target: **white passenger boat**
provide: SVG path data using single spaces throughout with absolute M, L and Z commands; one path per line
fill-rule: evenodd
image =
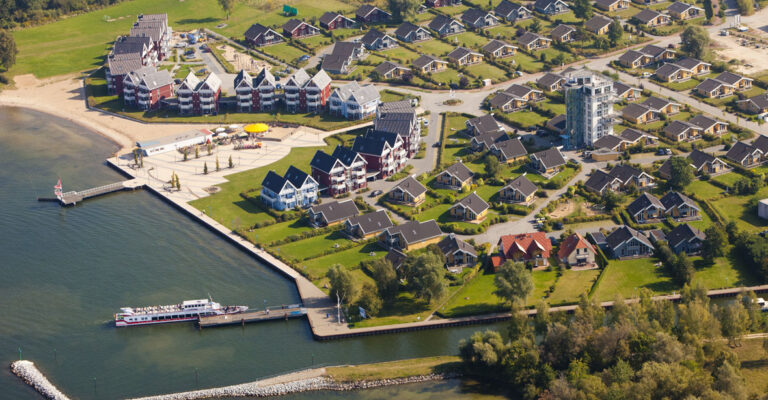
M 180 304 L 142 307 L 138 308 L 126 307 L 121 308 L 119 312 L 115 314 L 115 325 L 119 327 L 180 322 L 197 321 L 200 317 L 241 313 L 248 310 L 248 306 L 222 306 L 211 299 L 202 299 L 184 301 Z

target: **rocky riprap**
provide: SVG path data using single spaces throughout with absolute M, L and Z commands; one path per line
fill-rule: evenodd
M 12 363 L 11 366 L 11 371 L 29 385 L 39 392 L 44 398 L 54 400 L 69 400 L 69 398 L 60 391 L 52 384 L 47 379 L 35 366 L 33 362 L 25 360 L 20 360 Z

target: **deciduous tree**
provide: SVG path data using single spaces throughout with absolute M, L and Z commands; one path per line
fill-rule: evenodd
M 232 10 L 234 8 L 235 0 L 217 0 L 220 6 L 226 13 L 226 19 L 229 20 L 229 17 Z
M 496 287 L 494 294 L 504 300 L 510 305 L 524 305 L 534 286 L 531 273 L 523 263 L 518 263 L 508 260 L 499 268 L 494 279 L 494 283 Z
M 709 35 L 705 29 L 699 26 L 689 25 L 681 34 L 681 49 L 693 58 L 702 59 L 707 54 L 710 41 Z
M 670 169 L 670 173 L 671 177 L 668 181 L 670 188 L 674 190 L 680 191 L 682 190 L 693 181 L 694 177 L 693 168 L 688 160 L 685 158 L 677 156 L 669 157 Z
M 616 46 L 623 36 L 624 31 L 618 19 L 614 19 L 609 28 L 608 36 L 610 40 L 612 46 Z
M 594 14 L 593 6 L 591 1 L 587 0 L 575 0 L 573 3 L 572 9 L 576 17 L 585 20 L 591 19 Z
M 389 9 L 392 13 L 393 18 L 397 21 L 401 21 L 410 17 L 414 15 L 422 3 L 420 0 L 388 0 Z
M 371 274 L 378 288 L 379 293 L 384 300 L 388 301 L 392 299 L 397 295 L 398 289 L 398 281 L 396 272 L 392 265 L 388 260 L 382 258 L 372 262 L 370 266 Z
M 337 308 L 338 322 L 341 323 L 340 314 L 341 305 L 346 303 L 348 304 L 354 302 L 355 298 L 357 297 L 358 289 L 350 272 L 340 265 L 336 264 L 327 271 L 326 276 L 329 280 L 330 286 L 330 296 L 336 299 L 337 303 Z
M 446 291 L 445 272 L 444 264 L 438 256 L 431 252 L 427 252 L 416 257 L 411 267 L 411 281 L 410 283 L 414 290 L 416 297 L 426 300 L 428 302 L 442 297 Z
M 755 13 L 755 4 L 754 0 L 737 0 L 736 3 L 740 14 L 745 15 L 751 15 Z
M 14 38 L 8 31 L 4 30 L 0 30 L 0 65 L 6 70 L 10 69 L 11 66 L 15 64 L 16 56 L 18 52 Z
M 702 254 L 705 260 L 709 262 L 713 262 L 714 258 L 723 256 L 725 254 L 725 250 L 728 245 L 728 237 L 723 227 L 718 224 L 714 224 L 705 230 L 706 239 L 704 240 L 702 248 Z

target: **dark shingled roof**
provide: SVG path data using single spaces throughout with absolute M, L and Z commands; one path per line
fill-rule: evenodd
M 519 43 L 523 45 L 527 45 L 534 42 L 538 40 L 542 40 L 551 41 L 551 39 L 542 36 L 535 33 L 526 31 L 524 34 L 517 39 Z
M 386 35 L 386 33 L 380 31 L 374 28 L 374 29 L 369 30 L 360 40 L 362 43 L 370 45 L 373 44 L 377 40 L 383 38 L 388 35 Z
M 698 207 L 695 202 L 686 196 L 681 193 L 674 191 L 670 191 L 661 198 L 660 201 L 664 206 L 668 210 L 680 205 L 685 204 L 693 208 L 698 209 Z
M 514 138 L 509 140 L 499 142 L 492 145 L 492 147 L 498 150 L 507 159 L 511 159 L 524 156 L 528 154 L 527 151 L 519 138 Z
M 263 25 L 259 24 L 254 24 L 245 32 L 244 37 L 248 40 L 256 40 L 257 38 L 271 29 Z M 273 31 L 276 35 L 282 37 L 279 33 Z
M 610 185 L 616 178 L 601 170 L 595 170 L 590 176 L 584 184 L 588 188 L 594 191 L 601 193 L 605 190 L 606 186 Z
M 334 201 L 317 205 L 313 205 L 309 210 L 311 213 L 318 214 L 322 214 L 323 218 L 326 223 L 331 223 L 339 221 L 358 215 L 359 211 L 353 200 L 348 200 L 342 202 Z
M 690 71 L 690 70 L 682 66 L 675 63 L 666 63 L 660 67 L 655 71 L 655 75 L 665 78 L 671 76 L 681 70 L 686 70 Z
M 753 141 L 752 146 L 766 153 L 768 152 L 768 136 L 763 135 L 761 134 Z
M 457 60 L 457 61 L 466 56 L 474 53 L 475 54 L 481 54 L 467 48 L 459 46 L 448 54 L 447 57 L 450 59 Z
M 682 13 L 691 8 L 698 8 L 693 5 L 687 3 L 681 2 L 675 2 L 668 7 L 667 10 L 671 12 Z
M 533 154 L 532 157 L 536 157 L 544 167 L 548 169 L 566 164 L 566 162 L 564 158 L 558 149 L 553 147 L 546 150 L 538 152 Z
M 433 62 L 437 62 L 447 64 L 447 62 L 436 57 L 431 55 L 423 54 L 412 62 L 413 65 L 418 68 L 422 68 L 428 65 Z
M 664 128 L 664 133 L 669 135 L 678 136 L 683 133 L 693 128 L 699 128 L 689 123 L 684 121 L 675 120 L 671 122 L 668 126 Z
M 407 256 L 403 253 L 395 249 L 390 249 L 385 257 L 386 260 L 390 262 L 395 270 L 398 270 L 402 265 Z
M 620 0 L 595 0 L 595 4 L 607 10 L 610 6 L 619 1 Z
M 599 139 L 592 144 L 595 149 L 604 148 L 612 150 L 616 150 L 617 146 L 618 148 L 624 140 L 620 137 L 613 135 L 605 135 Z
M 499 16 L 507 17 L 512 12 L 521 8 L 525 8 L 524 6 L 517 4 L 507 0 L 502 0 L 494 9 L 494 13 Z
M 613 20 L 599 14 L 597 14 L 584 23 L 584 28 L 590 31 L 595 32 L 611 24 Z
M 755 150 L 759 150 L 759 149 L 749 144 L 742 142 L 737 142 L 732 146 L 726 154 L 725 157 L 730 160 L 737 163 L 741 163 L 748 155 L 752 154 Z
M 280 193 L 286 183 L 286 179 L 281 176 L 272 170 L 270 170 L 265 177 L 262 182 L 262 187 L 266 188 L 270 190 L 275 193 Z
M 458 162 L 446 168 L 443 172 L 447 172 L 452 175 L 456 177 L 459 181 L 464 182 L 471 178 L 472 178 L 473 174 L 471 170 L 467 166 L 460 162 Z
M 516 46 L 511 45 L 505 42 L 500 40 L 492 39 L 492 40 L 482 47 L 482 50 L 487 52 L 492 53 L 506 46 L 508 46 L 516 48 Z
M 356 10 L 356 16 L 363 18 L 367 17 L 368 15 L 376 10 L 377 10 L 384 13 L 388 15 L 392 15 L 387 12 L 379 8 L 372 5 L 366 4 L 365 4 L 361 6 Z
M 472 210 L 475 214 L 479 214 L 488 209 L 489 207 L 488 203 L 483 200 L 480 196 L 473 192 L 467 196 L 457 202 L 452 208 L 460 206 Z
M 693 166 L 698 170 L 704 165 L 708 163 L 713 163 L 717 158 L 710 154 L 702 151 L 698 149 L 694 149 L 688 156 L 688 158 Z
M 518 98 L 522 98 L 527 95 L 531 92 L 542 92 L 525 85 L 513 84 L 503 91 L 506 93 L 515 96 Z
M 468 253 L 476 257 L 477 255 L 476 251 L 474 247 L 468 243 L 458 238 L 452 233 L 443 238 L 437 245 L 443 253 L 445 255 L 452 254 L 458 251 Z
M 560 38 L 572 32 L 574 32 L 577 30 L 573 27 L 568 25 L 562 24 L 561 24 L 551 30 L 550 34 L 553 38 L 558 37 L 556 38 Z
M 374 70 L 380 75 L 383 76 L 387 73 L 396 69 L 403 69 L 407 70 L 409 69 L 397 63 L 389 61 L 384 61 L 377 66 Z
M 749 78 L 733 73 L 729 71 L 724 71 L 715 78 L 716 79 L 731 85 L 736 85 L 740 80 L 745 79 L 751 81 L 754 79 Z
M 550 73 L 546 73 L 540 78 L 536 82 L 538 86 L 544 88 L 548 88 L 560 81 L 565 79 L 564 77 L 558 74 Z
M 501 127 L 492 115 L 487 114 L 480 117 L 473 118 L 466 121 L 466 125 L 473 127 L 476 132 L 480 135 L 500 131 Z
M 476 136 L 471 139 L 472 143 L 482 144 L 485 149 L 489 149 L 495 143 L 509 140 L 509 136 L 505 132 L 501 131 L 495 131 Z
M 413 221 L 408 221 L 400 225 L 394 226 L 387 229 L 390 235 L 400 234 L 407 244 L 415 243 L 431 239 L 432 238 L 441 236 L 443 233 L 435 220 L 430 220 L 425 222 Z
M 362 135 L 355 138 L 352 149 L 356 152 L 364 154 L 379 156 L 381 155 L 386 145 L 387 141 L 382 139 L 367 135 Z
M 414 198 L 426 193 L 427 188 L 419 182 L 412 176 L 408 176 L 397 184 L 393 189 L 393 190 L 398 188 L 405 192 L 410 194 Z
M 650 248 L 653 248 L 653 246 L 648 239 L 640 232 L 630 227 L 626 226 L 621 226 L 606 237 L 606 241 L 609 247 L 614 250 L 620 246 L 624 242 L 633 238 L 646 245 Z
M 641 104 L 632 103 L 625 107 L 622 111 L 622 116 L 630 118 L 638 118 L 650 111 L 652 111 L 651 108 Z
M 716 79 L 708 78 L 695 87 L 696 90 L 700 90 L 706 92 L 710 92 L 724 85 L 733 87 L 731 85 Z
M 631 86 L 630 86 L 618 81 L 614 81 L 613 86 L 618 96 L 630 90 L 635 89 L 637 89 Z
M 501 108 L 505 105 L 511 101 L 516 99 L 517 97 L 512 95 L 505 92 L 498 92 L 489 102 L 490 106 L 496 108 Z
M 718 120 L 704 116 L 703 114 L 699 114 L 693 118 L 688 121 L 689 123 L 694 125 L 704 130 L 714 126 L 720 122 Z
M 633 143 L 645 136 L 647 136 L 646 134 L 642 132 L 632 128 L 628 128 L 624 130 L 623 130 L 620 135 L 623 139 Z
M 509 183 L 504 189 L 512 189 L 518 191 L 526 197 L 534 193 L 538 190 L 538 187 L 533 183 L 524 175 L 520 175 Z
M 684 68 L 691 70 L 696 67 L 700 64 L 705 64 L 709 65 L 709 64 L 700 60 L 688 57 L 680 60 L 676 61 L 676 64 Z
M 464 23 L 473 24 L 479 19 L 485 18 L 489 13 L 489 12 L 483 10 L 478 8 L 471 8 L 462 13 L 461 19 Z
M 392 227 L 393 225 L 386 211 L 382 210 L 378 210 L 378 211 L 371 213 L 353 216 L 349 218 L 350 225 L 355 226 L 357 225 L 363 233 L 365 235 L 377 232 Z
M 107 60 L 109 71 L 112 76 L 124 75 L 135 70 L 139 69 L 143 66 L 142 61 L 138 53 L 128 53 L 121 55 L 110 55 Z
M 673 229 L 666 235 L 666 239 L 669 245 L 674 248 L 683 243 L 696 239 L 702 241 L 706 239 L 706 235 L 701 231 L 691 226 L 687 223 L 679 225 Z
M 665 208 L 658 198 L 651 194 L 644 192 L 637 198 L 626 207 L 629 214 L 633 216 L 652 205 L 662 210 L 666 209 Z
M 313 158 L 310 162 L 310 166 L 318 169 L 327 173 L 332 169 L 337 160 L 336 158 L 328 154 L 321 150 L 317 150 Z
M 651 21 L 658 17 L 658 16 L 663 14 L 651 9 L 643 9 L 632 17 L 637 20 L 644 24 L 646 24 Z
M 282 27 L 285 31 L 290 32 L 292 32 L 305 23 L 304 22 L 297 19 L 292 18 L 287 21 Z
M 421 28 L 420 27 L 410 22 L 406 21 L 399 25 L 394 32 L 396 36 L 401 37 L 405 37 L 409 35 L 411 33 L 416 31 Z
M 334 21 L 337 17 L 341 15 L 340 13 L 336 12 L 326 11 L 319 19 L 319 23 L 327 25 Z
M 289 167 L 284 176 L 285 179 L 290 182 L 293 186 L 297 188 L 301 188 L 307 179 L 312 179 L 307 173 L 293 166 Z
M 644 172 L 625 164 L 620 164 L 613 167 L 609 173 L 612 176 L 619 179 L 624 185 L 633 178 L 638 177 Z
M 351 165 L 355 160 L 358 156 L 358 153 L 348 148 L 341 145 L 337 145 L 333 152 L 331 156 L 337 159 L 347 166 Z
M 437 14 L 433 20 L 428 24 L 428 27 L 433 30 L 438 32 L 446 25 L 451 23 L 452 18 L 446 16 L 442 14 Z
M 123 54 L 138 53 L 142 53 L 145 48 L 150 49 L 154 46 L 150 37 L 133 37 L 125 36 L 117 39 L 113 47 L 112 54 L 118 55 Z

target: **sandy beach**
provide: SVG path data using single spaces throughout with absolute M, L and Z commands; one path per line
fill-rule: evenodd
M 214 126 L 206 124 L 172 124 L 154 123 L 150 124 L 138 122 L 97 111 L 87 109 L 82 81 L 78 76 L 72 75 L 40 80 L 31 75 L 15 76 L 15 88 L 0 92 L 0 106 L 23 107 L 47 113 L 73 122 L 109 138 L 121 146 L 121 153 L 131 150 L 137 141 L 148 140 L 159 138 L 196 128 L 210 128 Z

